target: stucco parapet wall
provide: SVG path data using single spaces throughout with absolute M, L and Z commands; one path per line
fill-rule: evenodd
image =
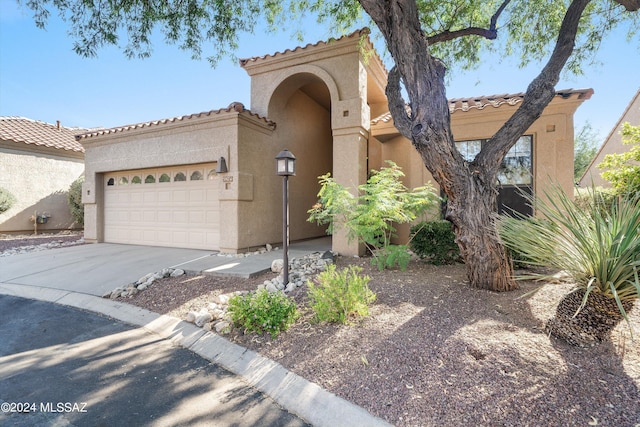
M 242 103 L 238 102 L 234 102 L 226 108 L 170 118 L 147 122 L 106 129 L 95 130 L 91 132 L 76 135 L 76 140 L 83 144 L 91 143 L 95 140 L 103 140 L 103 137 L 112 137 L 119 134 L 135 135 L 150 132 L 155 132 L 163 128 L 171 129 L 173 131 L 180 127 L 186 127 L 195 125 L 204 122 L 209 122 L 213 120 L 224 120 L 241 116 L 247 119 L 251 122 L 266 130 L 271 130 L 275 129 L 275 123 L 265 118 L 246 109 Z
M 313 56 L 314 61 L 356 52 L 367 52 L 365 63 L 375 74 L 378 79 L 386 81 L 387 72 L 380 58 L 374 48 L 368 36 L 370 32 L 369 28 L 364 28 L 339 38 L 309 44 L 305 46 L 256 57 L 240 59 L 240 64 L 247 72 L 251 76 L 309 62 L 309 57 Z

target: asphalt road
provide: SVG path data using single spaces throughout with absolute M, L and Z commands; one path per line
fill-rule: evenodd
M 308 424 L 280 407 L 271 399 L 248 385 L 238 377 L 201 357 L 141 329 L 84 311 L 51 303 L 0 295 L 0 426 L 187 426 L 304 426 Z

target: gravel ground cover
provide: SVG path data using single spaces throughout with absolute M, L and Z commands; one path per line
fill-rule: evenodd
M 338 257 L 338 268 L 353 264 L 360 265 L 371 278 L 369 286 L 378 295 L 368 318 L 356 319 L 348 326 L 316 323 L 306 305 L 306 286 L 291 293 L 303 311 L 297 323 L 275 340 L 234 329 L 226 338 L 276 361 L 294 372 L 397 426 L 589 426 L 640 427 L 640 310 L 636 307 L 630 312 L 630 326 L 623 322 L 613 331 L 610 340 L 590 348 L 576 348 L 546 335 L 543 324 L 552 316 L 560 299 L 574 287 L 560 280 L 555 283 L 523 282 L 520 290 L 507 293 L 494 293 L 471 288 L 466 281 L 464 265 L 433 266 L 413 260 L 407 271 L 378 271 L 370 266 L 369 259 Z M 124 302 L 183 319 L 187 312 L 205 306 L 217 295 L 238 290 L 252 290 L 265 280 L 276 276 L 270 273 L 251 279 L 192 276 L 165 279 Z M 9 244 L 0 239 L 0 251 Z

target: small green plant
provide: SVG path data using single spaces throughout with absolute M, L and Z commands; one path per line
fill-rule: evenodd
M 451 264 L 460 260 L 460 255 L 459 248 L 455 240 L 455 236 L 450 222 L 442 220 L 436 221 L 422 222 L 411 227 L 411 237 L 410 246 L 412 251 L 421 258 L 426 260 L 430 263 L 436 265 Z
M 12 207 L 16 201 L 15 196 L 10 192 L 4 188 L 0 188 L 0 214 L 4 213 Z
M 388 245 L 376 251 L 375 255 L 370 262 L 374 265 L 381 271 L 385 269 L 392 269 L 397 266 L 402 271 L 406 270 L 411 259 L 411 255 L 409 252 L 409 247 L 406 245 Z
M 75 221 L 79 225 L 84 225 L 84 206 L 82 202 L 82 185 L 84 181 L 84 177 L 80 177 L 71 184 L 68 193 L 68 202 L 71 215 Z
M 274 340 L 279 333 L 287 330 L 289 326 L 295 322 L 299 315 L 294 301 L 281 292 L 270 293 L 265 289 L 243 295 L 238 295 L 230 299 L 228 310 L 235 326 L 244 328 L 246 332 L 254 332 L 260 334 L 269 333 Z
M 401 179 L 404 175 L 400 167 L 391 161 L 387 161 L 388 166 L 378 171 L 372 171 L 368 182 L 358 187 L 359 196 L 354 196 L 346 187 L 336 182 L 329 173 L 319 178 L 321 186 L 318 203 L 309 211 L 309 221 L 328 225 L 327 234 L 332 234 L 336 227 L 344 227 L 350 240 L 356 239 L 365 245 L 371 254 L 376 258 L 389 255 L 397 259 L 399 250 L 407 246 L 401 246 L 387 250 L 380 250 L 389 247 L 396 231 L 394 225 L 411 222 L 431 208 L 435 207 L 439 199 L 431 186 L 427 185 L 409 190 L 402 184 Z M 376 265 L 396 265 L 388 259 L 380 261 L 375 260 Z
M 330 264 L 325 271 L 319 274 L 314 281 L 308 281 L 308 291 L 312 309 L 318 321 L 338 322 L 344 324 L 348 322 L 350 317 L 357 316 L 366 316 L 369 312 L 369 305 L 375 301 L 377 295 L 369 289 L 368 284 L 370 277 L 360 275 L 362 268 L 355 266 L 350 266 L 340 271 L 336 269 L 335 265 Z

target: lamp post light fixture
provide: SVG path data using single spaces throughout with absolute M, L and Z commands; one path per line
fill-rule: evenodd
M 289 215 L 288 192 L 288 176 L 295 176 L 295 166 L 296 158 L 291 152 L 285 149 L 276 156 L 277 166 L 277 175 L 282 176 L 283 178 L 283 280 L 284 286 L 288 286 L 289 278 L 288 250 L 289 240 Z

